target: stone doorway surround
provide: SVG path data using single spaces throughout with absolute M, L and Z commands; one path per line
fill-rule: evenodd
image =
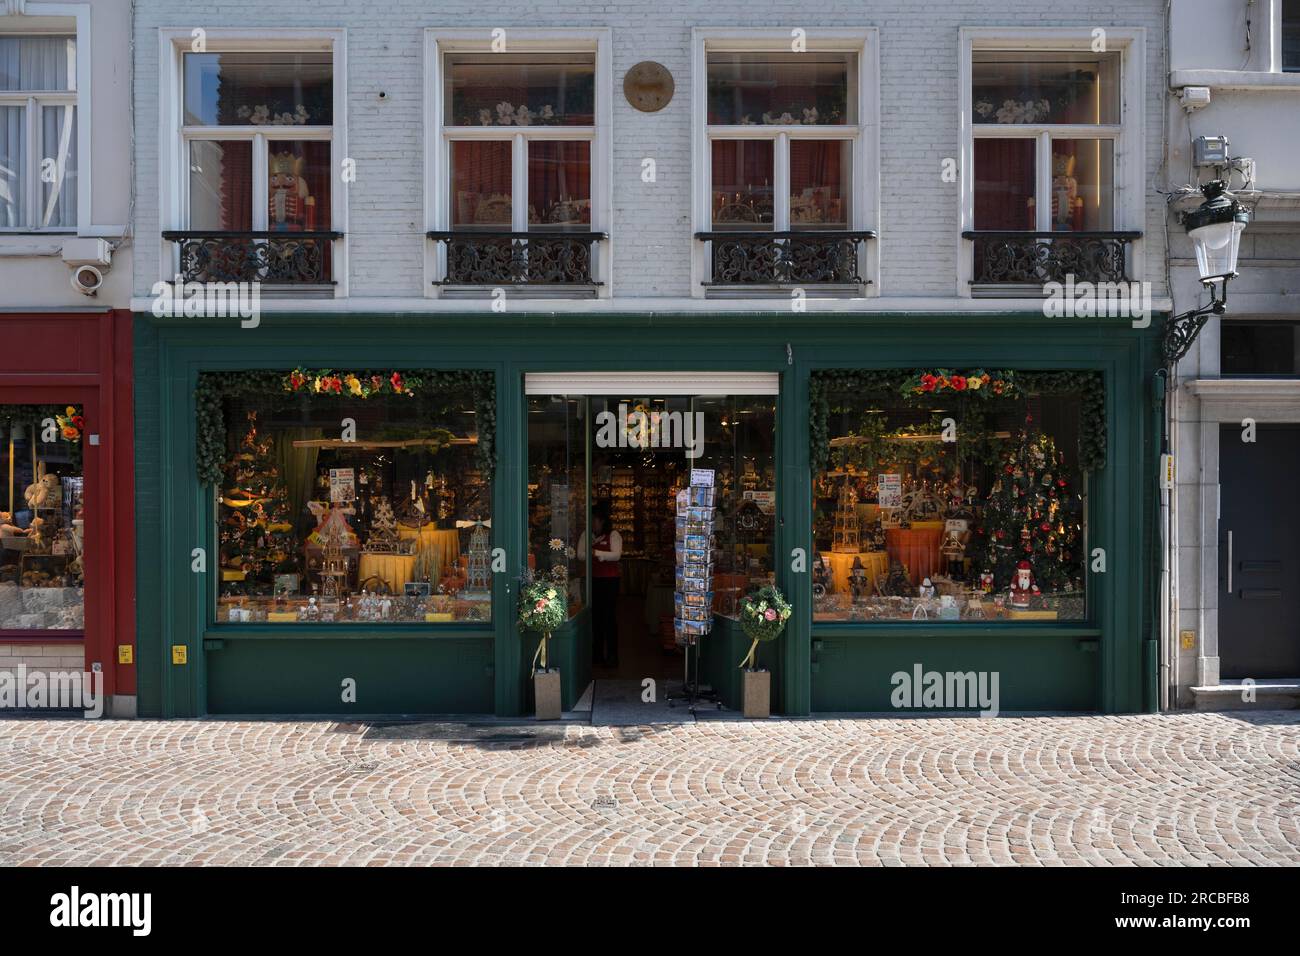
M 1300 707 L 1300 674 L 1289 680 L 1260 681 L 1249 696 L 1241 681 L 1223 681 L 1220 677 L 1220 643 L 1218 598 L 1220 557 L 1218 544 L 1220 425 L 1240 425 L 1247 417 L 1262 425 L 1300 423 L 1300 379 L 1201 378 L 1185 382 L 1183 388 L 1199 410 L 1195 421 L 1185 421 L 1198 449 L 1190 455 L 1179 455 L 1184 468 L 1197 461 L 1198 473 L 1181 477 L 1178 483 L 1179 559 L 1179 630 L 1194 629 L 1197 635 L 1194 684 L 1190 687 L 1191 703 L 1198 710 Z

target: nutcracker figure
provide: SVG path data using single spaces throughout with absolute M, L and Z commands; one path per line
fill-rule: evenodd
M 302 177 L 303 159 L 288 152 L 282 152 L 269 156 L 268 224 L 271 231 L 313 231 L 316 226 L 315 198 L 311 196 L 306 180 Z

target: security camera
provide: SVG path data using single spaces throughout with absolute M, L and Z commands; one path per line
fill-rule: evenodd
M 74 269 L 71 279 L 72 287 L 84 295 L 94 296 L 103 284 L 104 278 L 102 271 L 97 267 L 90 265 L 81 265 Z

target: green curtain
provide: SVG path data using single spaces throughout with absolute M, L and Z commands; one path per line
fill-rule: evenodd
M 276 431 L 274 453 L 277 465 L 284 480 L 296 530 L 300 538 L 314 526 L 314 521 L 306 511 L 307 502 L 313 497 L 319 451 L 318 447 L 295 447 L 293 442 L 300 440 L 317 440 L 323 438 L 323 428 L 289 428 Z

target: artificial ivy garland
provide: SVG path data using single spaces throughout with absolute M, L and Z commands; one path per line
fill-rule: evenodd
M 976 397 L 981 401 L 1018 400 L 1029 394 L 1078 394 L 1081 400 L 1079 446 L 1080 467 L 1088 472 L 1105 468 L 1107 439 L 1105 385 L 1102 373 L 1092 370 L 1040 371 L 919 369 L 831 369 L 813 371 L 810 382 L 810 455 L 813 471 L 823 471 L 828 465 L 830 454 L 830 435 L 831 395 L 847 392 L 879 399 L 890 399 L 899 396 L 910 399 L 948 391 Z M 974 378 L 980 383 L 974 390 L 969 387 Z M 1002 382 L 1002 388 L 996 390 L 992 384 Z
M 329 369 L 311 370 L 296 368 L 290 372 L 254 370 L 200 373 L 196 389 L 196 471 L 201 484 L 219 484 L 227 455 L 224 403 L 227 398 L 276 395 L 297 396 L 306 401 L 364 400 L 381 395 L 407 395 L 417 402 L 439 393 L 472 390 L 478 434 L 476 458 L 479 469 L 490 476 L 495 468 L 494 442 L 496 418 L 495 379 L 492 372 L 484 370 L 399 370 L 346 372 Z

